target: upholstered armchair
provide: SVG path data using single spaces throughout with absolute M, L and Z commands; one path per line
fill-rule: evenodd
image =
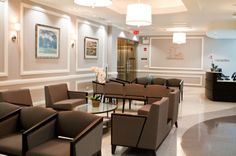
M 158 85 L 147 85 L 146 88 L 146 92 L 147 102 L 148 104 L 138 110 L 138 114 L 141 115 L 147 115 L 151 107 L 152 103 L 156 103 L 155 102 L 160 100 L 164 97 L 168 97 L 169 99 L 168 115 L 168 119 L 171 120 L 171 125 L 174 125 L 174 123 L 177 128 L 178 126 L 177 120 L 178 118 L 179 100 L 180 96 L 179 95 L 179 90 L 177 89 L 171 89 L 164 87 L 166 86 Z
M 57 114 L 54 110 L 41 107 L 22 107 L 22 108 L 17 111 L 16 111 L 9 116 L 3 120 L 0 120 L 0 153 L 2 154 L 18 156 L 25 155 L 25 152 L 30 148 L 35 145 L 34 140 L 31 140 L 32 143 L 30 147 L 28 144 L 28 138 L 24 138 L 28 133 L 34 129 L 35 129 L 51 118 Z M 46 138 L 43 136 L 38 137 L 42 139 Z M 38 138 L 34 138 L 37 140 Z M 49 134 L 44 134 L 47 135 Z
M 171 124 L 168 120 L 168 105 L 169 101 L 168 98 L 163 98 L 162 100 L 154 102 L 151 106 L 147 116 L 134 115 L 122 114 L 112 114 L 111 140 L 112 150 L 112 154 L 115 154 L 116 146 L 121 146 L 132 147 L 151 150 L 153 151 L 153 155 L 156 155 L 156 151 L 157 149 L 166 137 L 170 131 L 171 129 Z
M 17 105 L 22 106 L 33 106 L 32 98 L 31 97 L 30 90 L 28 89 L 20 89 L 18 90 L 13 90 L 5 91 L 0 93 L 0 101 L 2 101 Z
M 125 103 L 124 94 L 125 94 L 124 85 L 119 83 L 113 82 L 109 82 L 111 83 L 105 83 L 104 88 L 104 102 L 107 99 L 111 100 L 112 99 L 117 99 L 115 100 L 122 99 L 123 101 L 123 105 L 122 112 L 124 112 Z
M 181 91 L 179 92 L 180 94 L 181 99 L 180 97 L 181 102 L 183 99 L 183 89 L 184 81 L 180 79 L 172 78 L 174 79 L 168 79 L 167 82 L 167 86 L 171 88 L 177 88 Z
M 146 104 L 146 96 L 145 91 L 146 93 L 145 89 L 145 85 L 141 84 L 126 84 L 125 87 L 125 99 L 128 99 L 129 101 L 129 109 L 131 109 L 131 104 L 132 100 L 144 101 L 144 104 Z
M 18 111 L 20 108 L 19 106 L 4 102 L 0 102 L 0 120 L 3 120 L 13 113 Z
M 152 78 L 151 84 L 159 85 L 163 85 L 166 86 L 167 82 L 168 81 L 164 78 Z
M 102 138 L 103 124 L 102 117 L 96 116 L 95 115 L 77 111 L 64 111 L 59 112 L 57 117 L 47 123 L 47 124 L 40 128 L 27 135 L 29 148 L 30 148 L 26 154 L 26 156 L 90 156 L 94 155 L 101 156 L 101 146 Z
M 87 97 L 88 93 L 87 92 L 69 91 L 67 85 L 68 84 L 57 84 L 55 85 L 45 86 L 45 91 L 46 107 L 48 107 L 52 108 L 56 110 L 71 110 L 75 107 L 79 105 L 87 103 Z
M 131 82 L 134 83 L 139 84 L 146 85 L 150 84 L 150 79 L 147 77 L 139 77 L 135 79 Z

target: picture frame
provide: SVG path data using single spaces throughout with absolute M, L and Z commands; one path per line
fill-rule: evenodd
M 98 52 L 99 40 L 97 38 L 85 37 L 84 40 L 84 58 L 87 59 L 97 59 L 98 57 Z
M 35 46 L 36 54 L 36 58 L 46 58 L 55 59 L 59 58 L 60 54 L 60 28 L 44 25 L 40 24 L 36 24 L 35 29 L 35 39 L 36 41 Z

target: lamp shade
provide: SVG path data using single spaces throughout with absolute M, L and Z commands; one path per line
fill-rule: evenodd
M 93 7 L 103 7 L 108 6 L 112 4 L 112 0 L 74 0 L 74 3 L 79 5 Z
M 177 33 L 173 33 L 173 43 L 179 44 L 183 44 L 186 43 L 186 33 L 180 32 L 175 32 Z
M 127 6 L 126 23 L 127 25 L 140 26 L 147 26 L 152 24 L 152 13 L 151 6 L 146 4 L 138 3 L 134 3 L 136 4 L 130 4 Z

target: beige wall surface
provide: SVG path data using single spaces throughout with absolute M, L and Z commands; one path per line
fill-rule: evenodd
M 5 10 L 5 4 L 2 2 L 0 2 L 0 74 L 3 74 L 5 71 L 5 64 L 6 60 L 4 59 L 6 54 L 5 44 L 6 40 L 5 42 L 6 35 L 5 37 L 6 26 L 5 23 L 6 25 L 5 18 L 7 13 L 5 12 L 6 8 Z

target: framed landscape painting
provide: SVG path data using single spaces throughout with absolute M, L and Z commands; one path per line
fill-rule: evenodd
M 85 37 L 84 42 L 84 55 L 85 59 L 88 58 L 97 59 L 98 57 L 98 39 L 95 38 Z
M 60 48 L 60 29 L 55 27 L 48 26 L 39 24 L 37 24 L 36 27 L 36 58 L 59 58 Z

